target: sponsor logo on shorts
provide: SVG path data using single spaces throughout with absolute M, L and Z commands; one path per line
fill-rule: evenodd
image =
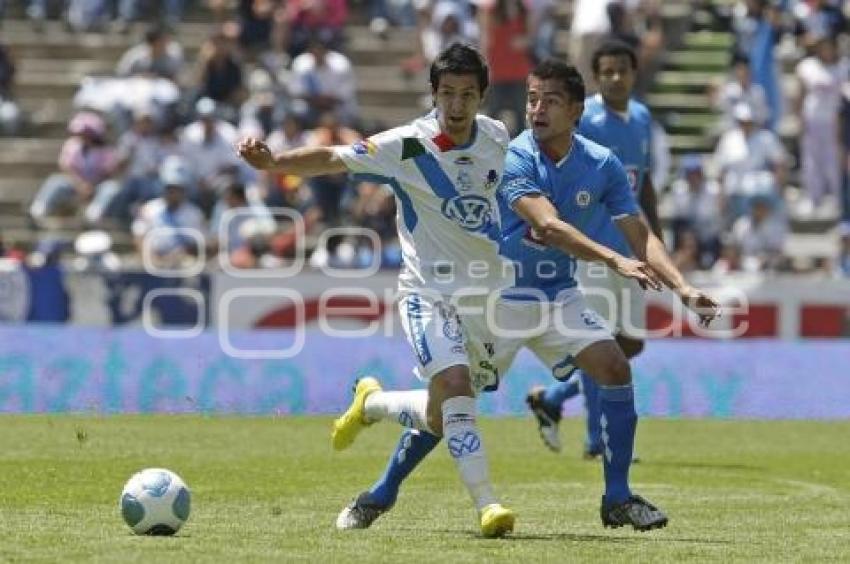
M 436 305 L 440 314 L 443 319 L 443 333 L 449 340 L 460 343 L 463 341 L 463 336 L 461 324 L 456 312 L 456 308 L 453 306 L 444 302 L 437 302 Z
M 414 293 L 407 301 L 407 313 L 414 350 L 421 364 L 424 366 L 431 362 L 432 358 L 426 339 L 424 327 L 422 320 L 422 312 L 420 296 Z
M 600 329 L 604 327 L 604 322 L 597 312 L 595 310 L 587 309 L 581 313 L 581 317 L 586 326 L 591 328 Z

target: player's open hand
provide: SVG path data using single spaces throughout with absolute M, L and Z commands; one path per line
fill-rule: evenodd
M 654 270 L 645 263 L 638 260 L 621 257 L 615 261 L 615 269 L 620 275 L 637 280 L 643 289 L 650 288 L 657 291 L 662 289 L 662 284 Z
M 720 305 L 715 299 L 700 291 L 694 288 L 688 288 L 680 293 L 680 297 L 683 304 L 698 315 L 701 326 L 707 327 L 715 318 L 720 316 L 722 309 Z
M 265 170 L 274 167 L 274 158 L 270 149 L 263 141 L 255 138 L 246 138 L 238 143 L 236 147 L 237 153 L 252 166 L 261 170 Z

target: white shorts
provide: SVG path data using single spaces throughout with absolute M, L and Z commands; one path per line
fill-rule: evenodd
M 576 276 L 588 304 L 602 316 L 614 333 L 641 340 L 645 338 L 646 328 L 646 302 L 645 291 L 635 279 L 625 278 L 601 263 L 578 261 L 576 272 Z
M 436 374 L 454 365 L 469 365 L 466 343 L 468 330 L 467 325 L 475 315 L 458 315 L 458 305 L 466 307 L 478 307 L 482 312 L 480 316 L 484 320 L 483 310 L 486 306 L 486 297 L 474 297 L 462 298 L 456 303 L 450 303 L 449 298 L 444 298 L 437 294 L 425 292 L 406 292 L 401 295 L 399 302 L 399 313 L 404 331 L 418 362 L 414 371 L 420 379 L 427 382 Z M 477 329 L 486 327 L 486 323 L 479 321 L 472 324 Z M 480 340 L 487 340 L 484 335 Z
M 465 327 L 468 331 L 467 347 L 469 351 L 471 375 L 475 392 L 495 390 L 501 377 L 506 374 L 521 347 L 528 347 L 551 371 L 553 376 L 560 380 L 567 379 L 575 369 L 575 357 L 588 346 L 598 342 L 612 340 L 612 335 L 605 322 L 586 302 L 577 289 L 571 296 L 565 296 L 564 301 L 548 302 L 500 300 L 496 312 L 497 324 L 480 327 L 481 319 L 476 317 L 465 321 Z

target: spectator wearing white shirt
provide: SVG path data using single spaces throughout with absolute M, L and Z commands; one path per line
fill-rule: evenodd
M 238 137 L 237 129 L 228 122 L 218 118 L 216 102 L 208 98 L 202 98 L 197 103 L 195 108 L 198 120 L 190 124 L 183 130 L 180 141 L 180 151 L 187 161 L 197 183 L 196 190 L 190 190 L 191 197 L 209 214 L 218 196 L 213 190 L 220 174 L 231 174 L 242 169 L 241 161 L 234 150 L 234 145 Z
M 145 32 L 144 41 L 132 47 L 123 54 L 116 67 L 116 75 L 123 77 L 140 75 L 162 77 L 176 82 L 184 63 L 183 50 L 179 43 L 173 40 L 166 29 L 155 25 Z
M 788 230 L 788 224 L 786 216 L 778 210 L 775 201 L 767 197 L 758 196 L 753 198 L 750 213 L 739 218 L 733 226 L 732 231 L 733 238 L 740 252 L 742 269 L 748 271 L 758 271 L 775 269 L 781 265 L 783 249 Z
M 816 40 L 813 55 L 802 60 L 795 69 L 801 88 L 802 96 L 797 104 L 802 128 L 800 147 L 802 162 L 802 185 L 809 201 L 801 211 L 807 214 L 813 209 L 821 213 L 834 212 L 841 189 L 842 171 L 842 158 L 840 118 L 843 100 L 843 92 L 850 82 L 850 65 L 846 59 L 840 59 L 834 38 L 823 35 Z
M 760 126 L 765 125 L 769 112 L 766 95 L 762 86 L 753 82 L 749 59 L 745 53 L 735 53 L 732 57 L 732 77 L 719 89 L 715 103 L 716 106 L 723 114 L 719 124 L 722 131 L 734 126 L 733 109 L 740 104 L 747 104 L 752 109 L 754 121 Z
M 314 35 L 311 39 L 307 51 L 294 58 L 292 65 L 293 76 L 290 91 L 294 98 L 304 99 L 308 106 L 311 120 L 315 120 L 322 112 L 333 111 L 345 124 L 352 124 L 357 117 L 356 82 L 351 61 L 344 54 L 329 50 L 321 35 Z
M 573 9 L 573 13 L 570 30 L 569 57 L 586 81 L 586 87 L 588 96 L 596 91 L 596 86 L 592 79 L 593 75 L 591 64 L 592 55 L 603 39 L 611 30 L 611 25 L 607 10 L 608 6 L 613 0 L 575 0 Z
M 714 154 L 715 165 L 719 169 L 723 190 L 728 202 L 727 211 L 733 220 L 747 212 L 751 198 L 758 195 L 766 196 L 778 202 L 781 198 L 786 176 L 788 161 L 788 155 L 778 136 L 772 131 L 756 125 L 752 109 L 748 104 L 739 104 L 732 112 L 737 124 L 721 136 Z
M 163 195 L 148 202 L 140 208 L 131 228 L 138 250 L 144 253 L 144 246 L 148 247 L 149 256 L 159 267 L 177 267 L 199 253 L 199 245 L 205 245 L 204 217 L 200 209 L 186 199 L 186 191 L 192 180 L 191 172 L 185 161 L 179 157 L 168 157 L 160 168 L 160 180 L 163 186 Z

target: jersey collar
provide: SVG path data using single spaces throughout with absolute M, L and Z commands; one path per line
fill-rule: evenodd
M 468 142 L 462 145 L 456 145 L 454 141 L 445 133 L 441 131 L 430 140 L 440 149 L 441 152 L 446 152 L 454 150 L 462 150 L 467 149 L 475 143 L 477 139 L 478 130 L 477 117 L 474 121 L 470 138 Z M 434 111 L 434 118 L 438 119 L 437 111 Z
M 538 155 L 542 158 L 544 157 L 554 164 L 557 169 L 559 169 L 565 165 L 572 155 L 577 142 L 577 139 L 575 133 L 573 133 L 569 150 L 557 163 L 545 152 L 536 139 L 532 136 Z

